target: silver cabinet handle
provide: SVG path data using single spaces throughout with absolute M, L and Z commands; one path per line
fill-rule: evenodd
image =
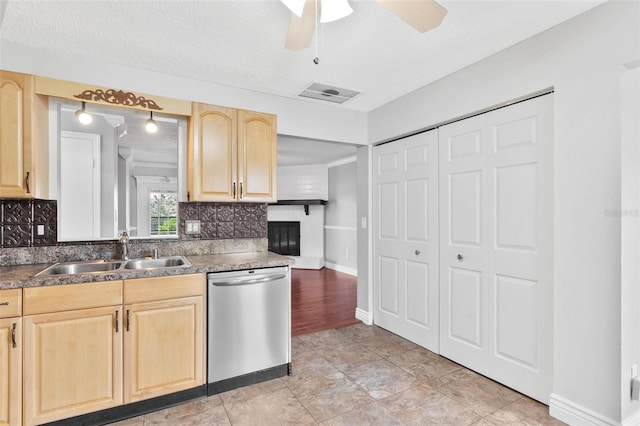
M 130 331 L 130 310 L 127 309 L 126 314 L 126 324 L 125 329 L 127 332 Z
M 115 332 L 118 333 L 119 331 L 119 310 L 116 310 L 115 313 Z
M 233 182 L 233 193 L 232 198 L 234 198 L 235 200 L 236 194 L 236 182 Z
M 240 182 L 240 199 L 244 198 L 243 197 L 243 182 Z
M 463 261 L 464 257 L 463 255 L 459 254 L 458 253 L 457 258 L 459 261 Z
M 415 253 L 416 256 L 420 255 L 421 252 L 419 252 L 421 251 L 416 249 L 414 253 Z
M 28 170 L 26 173 L 26 177 L 25 181 L 26 185 L 26 193 L 31 193 L 30 186 L 30 173 Z

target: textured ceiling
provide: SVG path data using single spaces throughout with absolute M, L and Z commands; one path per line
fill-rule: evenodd
M 364 92 L 355 99 L 333 107 L 368 111 L 477 61 L 600 4 L 602 0 L 498 1 L 439 1 L 449 10 L 441 27 L 421 35 L 373 0 L 350 0 L 354 13 L 347 18 L 319 27 L 317 54 L 314 41 L 310 48 L 296 52 L 286 50 L 284 46 L 290 11 L 278 0 L 141 1 L 121 0 L 45 1 L 3 0 L 0 12 L 6 7 L 0 30 L 0 36 L 11 42 L 70 55 L 288 97 L 292 97 L 313 80 Z M 321 62 L 316 66 L 312 60 L 317 55 Z

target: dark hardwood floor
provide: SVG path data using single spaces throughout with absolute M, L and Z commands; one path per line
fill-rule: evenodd
M 301 269 L 292 269 L 291 279 L 292 303 L 292 335 L 295 336 L 333 328 L 360 322 L 355 317 L 357 290 L 356 277 L 330 269 L 324 268 L 319 270 Z

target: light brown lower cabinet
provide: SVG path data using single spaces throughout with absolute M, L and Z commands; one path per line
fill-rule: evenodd
M 203 297 L 190 297 L 181 299 L 126 305 L 124 310 L 129 314 L 130 328 L 125 334 L 125 402 L 133 402 L 195 387 L 203 383 L 202 348 L 202 321 L 197 320 L 203 315 Z
M 35 425 L 71 417 L 192 388 L 204 384 L 205 340 L 205 312 L 204 308 L 205 278 L 203 274 L 164 277 L 32 288 L 24 289 L 24 334 L 23 403 L 24 425 Z
M 24 349 L 24 419 L 26 425 L 35 425 L 122 405 L 123 358 L 121 317 L 122 309 L 122 281 L 79 284 L 24 289 L 23 297 Z
M 0 319 L 0 421 L 0 425 L 4 426 L 9 425 L 21 425 L 22 402 L 22 320 L 20 317 L 8 318 Z

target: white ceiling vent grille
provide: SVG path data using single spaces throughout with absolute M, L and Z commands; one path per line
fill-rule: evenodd
M 308 98 L 335 103 L 341 104 L 353 98 L 362 92 L 352 90 L 321 83 L 313 82 L 299 93 L 298 96 Z

